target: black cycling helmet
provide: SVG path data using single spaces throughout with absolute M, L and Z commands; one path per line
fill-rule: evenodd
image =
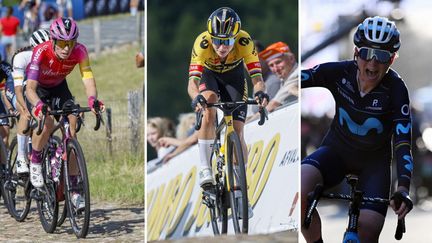
M 239 17 L 236 12 L 232 9 L 228 7 L 221 7 L 213 12 L 208 19 L 207 24 L 207 29 L 209 33 L 212 37 L 225 39 L 228 38 L 232 38 L 236 37 L 240 30 L 241 26 L 241 22 Z
M 368 47 L 377 49 L 386 50 L 393 53 L 399 50 L 400 46 L 400 33 L 393 21 L 389 21 L 386 17 L 375 16 L 366 18 L 362 23 L 358 25 L 356 32 L 354 35 L 354 43 L 358 48 L 364 47 Z

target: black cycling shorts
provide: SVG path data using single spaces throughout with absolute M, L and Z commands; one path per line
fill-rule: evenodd
M 212 91 L 219 95 L 221 102 L 238 101 L 243 101 L 247 100 L 247 92 L 248 88 L 244 73 L 245 69 L 243 63 L 240 63 L 237 67 L 224 73 L 220 73 L 204 68 L 201 79 L 199 85 L 199 91 L 202 92 L 208 90 Z M 247 105 L 243 105 L 236 109 L 233 113 L 233 119 L 244 122 L 247 116 Z
M 369 197 L 389 198 L 391 179 L 391 158 L 390 154 L 384 155 L 371 152 L 346 151 L 330 146 L 325 145 L 320 147 L 314 152 L 303 160 L 301 164 L 308 164 L 317 168 L 320 172 L 323 178 L 324 188 L 327 189 L 334 187 L 344 180 L 347 174 L 353 174 L 357 175 L 359 179 L 357 188 L 364 192 L 364 196 Z M 367 203 L 361 205 L 360 209 L 369 209 L 382 214 L 385 218 L 387 210 L 387 205 Z
M 68 87 L 67 82 L 68 81 L 64 80 L 60 84 L 54 87 L 48 88 L 38 86 L 36 91 L 39 98 L 53 110 L 57 110 L 62 108 L 64 103 L 69 100 L 74 100 L 74 99 Z M 32 107 L 27 103 L 28 107 L 31 112 L 32 108 Z

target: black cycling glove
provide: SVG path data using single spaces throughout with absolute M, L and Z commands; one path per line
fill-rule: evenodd
M 200 94 L 198 95 L 192 100 L 191 105 L 192 109 L 195 110 L 195 106 L 196 107 L 198 103 L 202 105 L 203 107 L 207 102 L 205 98 L 205 97 Z
M 403 191 L 397 191 L 392 195 L 391 200 L 392 200 L 396 201 L 395 202 L 397 210 L 400 206 L 402 202 L 404 202 L 407 208 L 408 206 L 409 210 L 410 211 L 413 207 L 413 203 L 407 192 Z
M 260 105 L 261 103 L 262 105 L 263 100 L 266 99 L 267 99 L 267 103 L 269 101 L 269 97 L 268 94 L 264 93 L 266 92 L 261 91 L 257 91 L 254 96 L 254 97 L 258 97 Z

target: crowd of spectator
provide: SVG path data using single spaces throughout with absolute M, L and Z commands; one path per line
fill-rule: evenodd
M 59 0 L 51 2 L 40 0 L 22 0 L 16 9 L 10 6 L 8 7 L 1 8 L 0 15 L 0 60 L 5 61 L 9 61 L 15 51 L 22 47 L 17 43 L 17 38 L 21 33 L 24 40 L 28 40 L 31 34 L 38 29 L 48 29 L 52 21 L 53 20 L 58 17 L 67 17 L 72 16 L 73 10 L 72 0 Z M 16 16 L 24 16 L 21 20 Z

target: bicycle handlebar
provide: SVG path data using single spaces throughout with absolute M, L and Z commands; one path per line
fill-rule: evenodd
M 249 99 L 245 101 L 224 102 L 210 103 L 206 104 L 207 109 L 208 108 L 215 107 L 225 112 L 232 112 L 242 105 L 258 105 L 258 104 L 257 100 Z M 260 119 L 258 123 L 260 126 L 264 124 L 266 119 L 268 120 L 267 111 L 264 106 L 258 110 L 260 114 Z M 195 130 L 199 130 L 201 128 L 203 113 L 203 109 L 202 109 L 197 112 L 196 113 L 196 121 Z
M 67 108 L 56 110 L 49 111 L 47 105 L 43 105 L 41 113 L 42 112 L 43 116 L 41 120 L 38 125 L 37 133 L 35 134 L 40 135 L 43 129 L 46 117 L 46 115 L 68 115 L 76 113 L 87 112 L 89 112 L 93 110 L 89 107 L 83 107 L 75 106 L 71 108 Z M 94 128 L 95 131 L 99 129 L 102 119 L 98 106 L 95 106 L 96 114 L 96 124 Z
M 314 212 L 320 198 L 336 199 L 350 201 L 352 203 L 353 199 L 352 195 L 329 193 L 324 193 L 324 189 L 323 185 L 319 184 L 315 186 L 314 192 L 309 193 L 308 198 L 308 206 L 306 212 L 306 216 L 304 220 L 304 228 L 308 229 L 311 223 L 312 217 L 313 212 Z M 406 231 L 405 224 L 405 218 L 401 219 L 398 219 L 395 235 L 395 239 L 398 240 L 402 239 L 403 235 Z M 371 203 L 379 203 L 387 205 L 391 204 L 389 199 L 378 198 L 361 197 L 362 202 Z M 399 205 L 403 201 L 398 198 L 394 198 L 396 204 Z

